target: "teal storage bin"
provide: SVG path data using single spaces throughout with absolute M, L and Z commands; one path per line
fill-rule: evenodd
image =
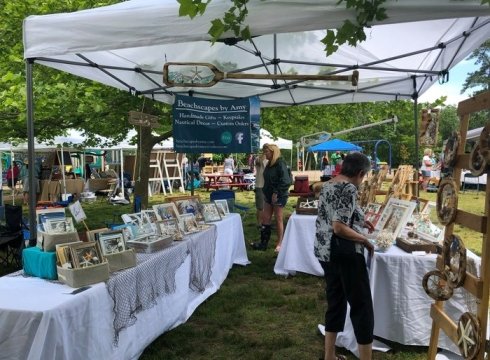
M 56 252 L 44 252 L 37 247 L 30 247 L 24 249 L 22 253 L 23 263 L 23 268 L 25 273 L 32 276 L 53 280 L 57 280 L 58 278 L 56 263 Z

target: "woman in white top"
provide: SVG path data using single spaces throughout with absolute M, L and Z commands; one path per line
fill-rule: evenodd
M 425 191 L 427 188 L 428 183 L 431 177 L 432 165 L 432 161 L 431 157 L 432 155 L 432 151 L 429 147 L 424 150 L 424 155 L 422 161 L 421 167 L 420 168 L 422 175 L 423 179 L 422 183 L 422 187 Z
M 231 154 L 227 156 L 224 161 L 224 174 L 233 175 L 235 167 L 234 160 Z

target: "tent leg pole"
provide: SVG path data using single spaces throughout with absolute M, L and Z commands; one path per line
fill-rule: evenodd
M 418 128 L 419 130 L 418 119 L 418 110 L 417 112 L 418 104 L 418 93 L 416 88 L 417 84 L 415 76 L 412 76 L 413 84 L 413 93 L 412 97 L 414 101 L 413 112 L 414 112 L 414 116 L 415 150 L 415 154 L 416 158 L 415 161 L 416 177 L 415 181 L 417 181 L 416 192 L 416 197 L 419 197 L 419 191 L 418 180 L 420 167 L 419 164 L 419 133 Z
M 36 207 L 37 193 L 36 181 L 37 179 L 34 175 L 35 170 L 36 170 L 34 154 L 34 111 L 33 88 L 33 69 L 34 59 L 27 59 L 26 64 L 26 88 L 27 110 L 27 124 L 28 146 L 28 161 L 30 165 L 28 170 L 29 176 L 29 187 L 30 191 L 29 202 L 29 232 L 30 230 L 29 246 L 35 246 L 37 237 L 36 228 L 36 215 L 35 211 Z

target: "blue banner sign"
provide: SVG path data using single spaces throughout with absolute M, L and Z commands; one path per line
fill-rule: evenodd
M 256 131 L 260 117 L 260 103 L 257 97 L 234 100 L 217 100 L 177 95 L 173 107 L 173 128 L 174 148 L 175 152 L 200 153 L 249 153 L 252 149 L 252 143 L 257 141 L 251 137 Z M 254 117 L 254 129 L 252 133 L 251 118 Z

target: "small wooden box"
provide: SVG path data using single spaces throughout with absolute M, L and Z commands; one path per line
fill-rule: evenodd
M 397 237 L 396 240 L 396 245 L 403 250 L 410 253 L 413 251 L 424 251 L 428 253 L 440 253 L 441 247 L 438 245 L 427 240 L 421 239 L 408 239 Z
M 129 249 L 118 253 L 105 255 L 105 257 L 109 264 L 109 268 L 110 272 L 113 272 L 132 267 L 136 266 L 136 255 L 133 249 Z
M 103 262 L 103 263 L 84 268 L 67 269 L 57 266 L 58 278 L 60 281 L 71 287 L 76 288 L 105 281 L 109 278 L 109 265 L 107 261 Z
M 315 198 L 311 198 L 299 197 L 297 201 L 296 208 L 296 212 L 297 214 L 310 215 L 317 215 L 318 213 L 318 208 L 316 207 L 310 207 L 308 208 L 300 207 L 300 203 L 311 202 L 315 201 Z

